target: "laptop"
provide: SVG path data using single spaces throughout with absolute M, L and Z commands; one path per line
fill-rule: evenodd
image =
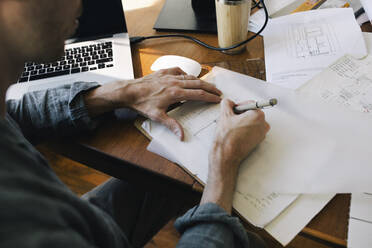
M 83 0 L 84 10 L 82 15 L 79 20 L 80 24 L 74 37 L 66 41 L 65 51 L 65 55 L 57 61 L 46 64 L 39 64 L 31 62 L 25 64 L 24 70 L 17 83 L 12 85 L 7 92 L 6 99 L 18 99 L 22 97 L 24 93 L 52 88 L 79 81 L 92 82 L 97 82 L 103 84 L 115 81 L 134 78 L 129 36 L 127 30 L 122 3 L 122 0 Z

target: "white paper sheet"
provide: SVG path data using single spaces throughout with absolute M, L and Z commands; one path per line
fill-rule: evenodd
M 359 248 L 372 247 L 372 210 L 371 212 L 372 206 L 372 194 L 368 193 L 361 194 L 352 194 L 350 210 L 350 214 L 348 230 L 348 248 Z
M 328 68 L 297 90 L 299 92 L 312 97 L 319 98 L 327 102 L 332 102 L 344 107 L 352 109 L 361 112 L 368 113 L 372 113 L 372 72 L 371 68 L 372 64 L 372 57 L 369 56 L 362 60 L 357 60 L 350 56 L 344 56 L 337 61 Z
M 364 9 L 367 14 L 367 15 L 369 18 L 369 20 L 372 20 L 372 1 L 370 0 L 360 0 L 361 3 Z
M 264 38 L 266 71 L 266 76 L 268 82 L 292 89 L 296 89 L 328 66 L 340 57 L 347 53 L 359 58 L 365 56 L 367 53 L 363 37 L 360 28 L 355 19 L 352 8 L 335 8 L 302 12 L 272 19 L 266 31 Z
M 306 0 L 265 0 L 265 2 L 268 12 L 271 17 L 276 17 L 289 14 L 304 2 Z
M 357 220 L 353 219 L 349 219 L 349 224 L 348 229 L 349 227 L 348 236 L 348 248 L 367 248 L 372 247 L 372 224 L 367 222 Z
M 352 197 L 350 209 L 350 217 L 352 218 L 366 221 L 371 222 L 371 229 L 372 227 L 372 193 L 362 193 L 358 194 L 354 193 L 356 194 L 352 194 Z
M 366 13 L 364 13 L 360 15 L 357 19 L 358 24 L 361 26 L 365 23 L 369 21 L 369 19 Z
M 270 223 L 265 227 L 265 230 L 278 240 L 284 247 L 307 225 L 325 206 L 334 196 L 333 194 L 327 195 L 314 195 L 304 194 L 306 195 L 301 195 L 287 208 L 277 217 Z
M 265 13 L 263 9 L 260 9 L 250 16 L 249 21 L 249 26 L 248 24 L 249 31 L 256 33 L 262 28 L 265 22 L 266 18 L 266 17 Z M 267 29 L 267 26 L 266 27 L 260 35 L 264 36 Z M 270 17 L 267 24 L 268 26 L 270 24 L 271 18 Z

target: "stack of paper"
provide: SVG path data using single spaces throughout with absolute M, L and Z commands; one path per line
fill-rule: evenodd
M 344 147 L 346 142 L 336 138 L 343 128 L 330 136 L 316 122 L 310 121 L 312 117 L 329 123 L 330 127 L 334 129 L 334 122 L 343 121 L 349 119 L 358 122 L 357 117 L 342 113 L 341 119 L 327 120 L 330 112 L 317 110 L 316 104 L 308 106 L 298 97 L 292 91 L 279 88 L 273 85 L 264 84 L 259 80 L 223 69 L 215 67 L 212 72 L 213 76 L 207 79 L 223 91 L 224 95 L 236 101 L 240 101 L 248 99 L 264 99 L 272 97 L 278 97 L 280 103 L 277 107 L 267 111 L 267 119 L 272 125 L 272 129 L 266 139 L 250 157 L 245 161 L 241 167 L 236 193 L 234 199 L 234 208 L 245 218 L 256 226 L 263 227 L 283 244 L 287 244 L 325 205 L 332 198 L 333 194 L 315 196 L 311 195 L 297 195 L 302 192 L 331 193 L 340 191 L 337 171 L 333 173 L 335 177 L 333 181 L 327 178 L 327 182 L 319 181 L 319 174 L 332 160 L 329 154 L 339 146 Z M 170 132 L 162 126 L 153 122 L 148 122 L 143 126 L 154 139 L 149 149 L 161 154 L 178 163 L 203 182 L 207 182 L 208 152 L 212 143 L 216 121 L 218 117 L 218 106 L 200 103 L 187 103 L 182 107 L 171 112 L 170 115 L 178 120 L 185 127 L 186 141 L 181 142 Z M 364 140 L 358 143 L 362 146 L 372 138 L 363 134 Z M 349 153 L 341 159 L 349 158 L 344 162 L 350 164 L 350 158 L 354 155 Z M 274 192 L 294 193 L 291 195 L 279 194 Z M 352 134 L 359 139 L 360 135 Z

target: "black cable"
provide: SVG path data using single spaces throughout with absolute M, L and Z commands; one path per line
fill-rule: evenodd
M 257 2 L 254 0 L 251 1 L 255 4 L 251 7 L 251 11 L 252 10 L 256 8 L 260 9 L 263 7 L 260 6 L 260 2 L 261 1 Z
M 207 44 L 201 41 L 200 40 L 190 36 L 181 34 L 180 34 L 158 35 L 145 37 L 141 37 L 135 36 L 137 37 L 131 37 L 130 40 L 131 44 L 133 44 L 149 39 L 165 38 L 174 37 L 183 38 L 191 40 L 202 46 L 206 47 L 206 48 L 218 51 L 225 51 L 237 48 L 238 47 L 244 45 L 252 40 L 262 33 L 262 32 L 265 28 L 268 22 L 269 17 L 268 13 L 264 0 L 259 0 L 259 3 L 261 3 L 265 13 L 266 18 L 263 27 L 255 34 L 244 41 L 226 48 L 215 47 Z

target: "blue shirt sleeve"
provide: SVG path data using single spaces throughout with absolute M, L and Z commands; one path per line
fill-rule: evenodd
M 232 217 L 223 209 L 217 205 L 212 203 L 202 204 L 191 209 L 183 216 L 177 219 L 175 223 L 175 227 L 182 235 L 177 247 L 179 248 L 204 247 L 212 247 L 217 248 L 227 247 L 262 248 L 266 247 L 263 241 L 259 237 L 252 233 L 248 233 L 244 228 L 237 217 Z
M 72 84 L 46 90 L 26 93 L 20 100 L 7 100 L 7 112 L 18 124 L 26 138 L 33 143 L 51 135 L 56 136 L 61 136 L 70 135 L 78 132 L 82 130 L 93 130 L 99 122 L 90 118 L 84 103 L 83 93 L 100 86 L 98 83 L 84 82 L 77 82 Z

